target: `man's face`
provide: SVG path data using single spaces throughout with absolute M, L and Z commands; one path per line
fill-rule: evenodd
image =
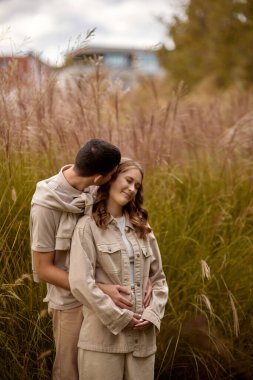
M 102 176 L 101 177 L 97 182 L 96 185 L 99 186 L 103 185 L 104 184 L 109 181 L 110 181 L 110 180 L 112 176 L 117 170 L 117 165 L 113 170 L 106 175 Z

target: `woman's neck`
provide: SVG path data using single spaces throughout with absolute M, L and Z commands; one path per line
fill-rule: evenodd
M 109 200 L 108 199 L 107 206 L 107 210 L 112 216 L 116 218 L 119 217 L 123 216 L 123 207 Z

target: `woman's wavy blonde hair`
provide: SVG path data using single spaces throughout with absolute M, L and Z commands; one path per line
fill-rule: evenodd
M 110 218 L 110 214 L 107 210 L 107 201 L 109 197 L 109 192 L 111 184 L 116 180 L 119 174 L 125 172 L 130 169 L 138 169 L 140 172 L 143 180 L 143 169 L 139 163 L 131 159 L 126 157 L 122 157 L 122 158 L 116 172 L 115 172 L 110 181 L 105 184 L 100 186 L 97 192 L 96 200 L 93 209 L 93 216 L 98 227 L 106 229 L 108 222 Z M 143 187 L 141 183 L 137 191 L 135 198 L 133 199 L 123 207 L 123 212 L 128 214 L 131 222 L 136 232 L 139 237 L 145 239 L 151 230 L 148 224 L 148 214 L 147 210 L 143 208 Z

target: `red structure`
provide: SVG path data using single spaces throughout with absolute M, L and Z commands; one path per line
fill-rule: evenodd
M 39 57 L 31 53 L 21 56 L 0 56 L 0 74 L 1 78 L 4 75 L 12 81 L 16 83 L 29 84 L 38 85 L 52 72 L 53 68 L 39 59 Z

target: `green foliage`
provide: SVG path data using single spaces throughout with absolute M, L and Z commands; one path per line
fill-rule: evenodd
M 253 368 L 251 359 L 253 344 L 251 337 L 246 338 L 252 322 L 252 304 L 251 299 L 253 270 L 251 265 L 253 246 L 252 242 L 253 224 L 253 211 L 251 171 L 234 164 L 227 170 L 216 168 L 204 161 L 197 168 L 193 166 L 185 170 L 160 170 L 147 176 L 145 183 L 147 206 L 150 211 L 150 221 L 158 238 L 170 290 L 169 302 L 161 333 L 157 358 L 157 369 L 160 379 L 230 379 L 239 374 L 245 379 L 250 379 Z
M 50 378 L 50 370 L 52 363 L 52 341 L 51 322 L 47 314 L 46 307 L 42 302 L 45 292 L 44 285 L 35 284 L 32 279 L 31 268 L 29 234 L 29 223 L 30 201 L 39 173 L 35 168 L 39 164 L 21 157 L 7 158 L 1 153 L 0 180 L 1 185 L 0 212 L 1 223 L 0 230 L 0 247 L 1 261 L 0 284 L 0 367 L 1 379 L 6 380 L 20 379 L 24 380 L 31 379 L 45 380 Z
M 176 48 L 170 52 L 163 47 L 160 52 L 160 58 L 170 74 L 177 82 L 183 80 L 191 87 L 208 76 L 214 78 L 217 85 L 222 87 L 237 83 L 241 85 L 247 85 L 253 83 L 253 72 L 252 68 L 253 60 L 253 53 L 252 49 L 253 39 L 252 29 L 253 23 L 253 9 L 252 2 L 248 0 L 221 0 L 217 1 L 207 0 L 191 0 L 185 7 L 185 18 L 180 18 L 176 17 L 172 26 L 168 25 L 168 34 L 173 40 Z
M 0 85 L 0 190 L 0 251 L 1 255 L 0 288 L 0 368 L 1 380 L 49 380 L 53 359 L 53 344 L 51 322 L 42 300 L 45 294 L 45 284 L 35 284 L 31 277 L 31 262 L 28 224 L 31 198 L 37 181 L 53 174 L 64 164 L 71 163 L 77 149 L 88 137 L 100 137 L 111 141 L 119 146 L 123 154 L 137 159 L 146 165 L 145 196 L 151 224 L 157 236 L 170 289 L 170 296 L 158 343 L 156 366 L 157 379 L 210 379 L 251 380 L 253 348 L 252 333 L 252 260 L 253 205 L 252 200 L 252 108 L 253 100 L 251 92 L 231 92 L 207 101 L 181 98 L 180 92 L 162 96 L 162 87 L 153 81 L 150 86 L 145 82 L 135 91 L 122 91 L 97 75 L 97 80 L 80 77 L 62 86 L 53 81 L 46 82 L 44 88 L 12 88 L 12 81 Z
M 145 185 L 146 206 L 149 211 L 151 224 L 157 236 L 170 289 L 170 296 L 158 343 L 156 366 L 157 379 L 235 379 L 240 375 L 245 379 L 251 379 L 252 368 L 253 342 L 249 333 L 252 323 L 252 256 L 253 210 L 251 169 L 238 161 L 226 166 L 214 164 L 213 160 L 202 160 L 189 166 L 151 170 L 146 172 Z M 42 301 L 45 291 L 43 284 L 35 284 L 31 277 L 31 268 L 28 225 L 30 202 L 36 181 L 42 176 L 35 168 L 39 168 L 40 162 L 18 159 L 14 157 L 9 162 L 2 155 L 1 178 L 2 195 L 0 208 L 2 224 L 0 239 L 1 243 L 0 340 L 0 362 L 1 380 L 25 379 L 49 380 L 53 358 L 53 345 L 51 323 Z M 43 176 L 50 176 L 52 168 L 47 164 L 48 159 L 45 154 L 41 159 L 44 163 Z

